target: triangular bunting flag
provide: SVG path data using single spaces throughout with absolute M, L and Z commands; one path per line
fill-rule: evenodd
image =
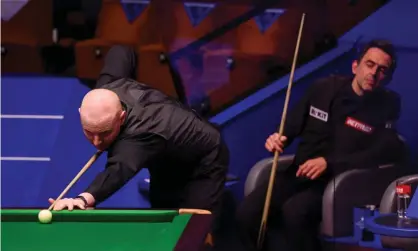
M 136 18 L 140 16 L 144 9 L 148 6 L 150 1 L 148 0 L 121 0 L 121 3 L 124 10 L 126 16 L 129 22 L 132 23 Z
M 262 33 L 264 33 L 268 28 L 269 30 L 270 26 L 287 10 L 281 9 L 266 9 L 263 14 L 261 14 L 255 17 L 255 20 L 257 25 Z
M 216 4 L 206 3 L 201 3 L 185 2 L 184 5 L 188 16 L 191 22 L 194 27 L 200 24 L 201 21 L 215 8 Z
M 7 21 L 9 21 L 16 14 L 27 4 L 28 0 L 18 0 L 12 1 L 14 0 L 9 1 L 5 1 L 1 0 L 1 19 Z

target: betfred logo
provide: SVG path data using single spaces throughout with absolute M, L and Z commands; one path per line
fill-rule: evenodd
M 372 133 L 373 131 L 373 127 L 370 126 L 355 119 L 351 117 L 347 117 L 346 121 L 345 122 L 346 125 L 351 127 L 357 130 L 367 133 Z
M 409 185 L 398 185 L 396 188 L 396 193 L 399 195 L 410 195 L 411 193 L 411 186 Z

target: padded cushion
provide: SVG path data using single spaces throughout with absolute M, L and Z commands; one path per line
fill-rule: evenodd
M 274 159 L 273 157 L 270 158 L 262 159 L 253 166 L 250 171 L 248 175 L 245 183 L 244 194 L 246 196 L 250 194 L 258 185 L 263 183 L 268 182 L 270 175 L 270 171 L 272 167 Z M 295 155 L 285 155 L 280 157 L 279 156 L 277 171 L 285 170 L 287 168 L 292 164 Z

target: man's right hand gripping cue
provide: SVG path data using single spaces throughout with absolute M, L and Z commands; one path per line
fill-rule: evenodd
M 317 178 L 324 172 L 327 167 L 327 162 L 322 156 L 317 158 L 311 159 L 300 165 L 296 175 L 298 177 L 304 176 L 308 178 L 313 180 Z M 282 152 L 283 154 L 284 144 L 287 139 L 287 136 L 280 136 L 277 132 L 268 137 L 266 141 L 265 146 L 268 151 L 273 152 L 277 151 L 281 154 Z
M 268 137 L 266 141 L 265 146 L 268 151 L 273 152 L 278 151 L 280 154 L 283 153 L 284 143 L 287 139 L 286 136 L 281 136 L 277 133 L 274 133 Z

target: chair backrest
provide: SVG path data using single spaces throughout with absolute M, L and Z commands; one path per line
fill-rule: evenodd
M 396 212 L 397 208 L 396 189 L 396 184 L 398 180 L 402 180 L 407 183 L 415 185 L 418 184 L 418 174 L 414 174 L 412 175 L 404 176 L 400 178 L 395 180 L 389 185 L 385 191 L 384 195 L 382 197 L 379 208 L 379 212 L 383 214 Z M 408 210 L 408 214 L 412 217 L 418 217 L 418 189 L 415 189 L 415 193 L 413 189 L 413 193 Z
M 395 180 L 388 186 L 383 195 L 379 206 L 379 212 L 383 214 L 392 213 L 396 212 L 396 180 Z

